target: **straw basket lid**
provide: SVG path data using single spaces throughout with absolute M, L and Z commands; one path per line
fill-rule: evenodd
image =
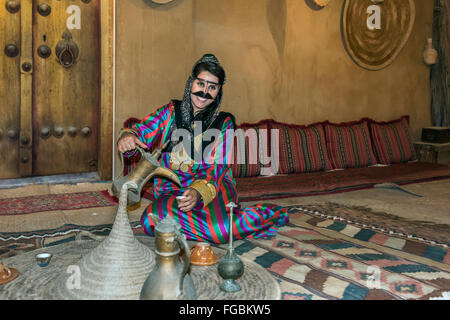
M 141 243 L 135 238 L 127 216 L 127 201 L 128 183 L 125 183 L 121 189 L 117 214 L 110 234 L 94 249 L 86 255 L 75 265 L 79 267 L 79 279 L 74 279 L 72 274 L 63 274 L 57 278 L 57 283 L 53 288 L 52 297 L 58 299 L 81 300 L 85 299 L 92 300 L 125 299 L 130 300 L 139 298 L 140 291 L 145 280 L 155 264 L 155 255 L 151 249 Z

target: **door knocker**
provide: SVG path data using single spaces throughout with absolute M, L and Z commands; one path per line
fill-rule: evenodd
M 63 40 L 59 41 L 55 49 L 55 53 L 57 57 L 59 62 L 62 66 L 66 68 L 70 68 L 76 61 L 78 57 L 79 53 L 79 49 L 76 43 L 72 39 L 72 35 L 67 29 L 62 35 Z

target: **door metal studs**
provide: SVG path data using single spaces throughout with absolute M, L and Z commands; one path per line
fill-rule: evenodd
M 24 62 L 22 65 L 22 70 L 25 72 L 30 72 L 32 69 L 32 64 L 29 62 Z
M 19 1 L 11 0 L 10 1 L 6 1 L 5 6 L 8 11 L 9 12 L 13 14 L 18 12 L 20 9 L 20 3 Z
M 88 137 L 91 133 L 92 132 L 90 128 L 89 127 L 85 127 L 81 129 L 81 133 L 84 137 Z
M 54 132 L 54 136 L 57 138 L 62 138 L 64 134 L 64 129 L 62 127 L 58 126 L 59 127 L 55 127 Z
M 9 57 L 12 58 L 16 57 L 19 53 L 19 48 L 14 44 L 7 44 L 4 49 L 4 53 Z
M 37 52 L 40 57 L 45 59 L 49 57 L 50 56 L 52 52 L 50 47 L 46 45 L 42 45 L 38 47 Z
M 51 131 L 49 127 L 45 127 L 41 128 L 40 132 L 40 136 L 42 139 L 46 139 L 50 137 L 51 133 Z
M 68 128 L 68 132 L 69 136 L 74 137 L 77 135 L 77 129 L 74 127 L 72 126 Z
M 51 6 L 46 3 L 40 3 L 38 6 L 37 10 L 39 13 L 40 14 L 45 17 L 46 16 L 48 16 L 51 12 Z
M 21 140 L 20 140 L 22 145 L 24 145 L 24 146 L 29 144 L 30 140 L 27 136 L 22 136 Z
M 15 141 L 18 137 L 18 131 L 15 129 L 8 129 L 7 131 L 7 135 L 10 141 Z

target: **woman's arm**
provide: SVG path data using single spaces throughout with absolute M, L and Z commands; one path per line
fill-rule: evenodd
M 151 114 L 142 119 L 140 122 L 132 126 L 132 128 L 124 128 L 120 131 L 117 143 L 118 151 L 122 153 L 127 157 L 134 155 L 136 152 L 136 145 L 146 149 L 150 148 L 155 141 L 161 136 L 164 122 L 169 119 L 171 110 L 172 103 L 169 104 L 160 108 Z

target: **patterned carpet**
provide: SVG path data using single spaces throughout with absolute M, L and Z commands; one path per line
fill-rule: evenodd
M 381 212 L 376 212 L 368 208 L 359 206 L 353 207 L 330 202 L 324 204 L 314 205 L 290 206 L 289 210 L 293 212 L 301 212 L 306 214 L 305 219 L 308 224 L 336 231 L 356 239 L 390 247 L 399 250 L 426 257 L 439 262 L 450 264 L 450 255 L 447 250 L 450 245 L 450 225 L 441 225 L 423 221 L 413 221 Z
M 110 196 L 107 190 L 95 191 L 72 193 L 40 195 L 14 198 L 0 199 L 0 216 L 11 215 L 20 215 L 46 211 L 63 210 L 72 210 L 97 207 L 113 206 L 117 204 L 117 200 Z
M 323 226 L 318 228 L 306 227 L 312 216 L 302 213 L 295 213 L 292 208 L 291 222 L 289 226 L 282 228 L 280 234 L 270 240 L 247 240 L 236 249 L 242 256 L 251 258 L 271 272 L 280 282 L 283 299 L 291 299 L 314 300 L 318 299 L 333 300 L 337 299 L 350 300 L 380 300 L 425 299 L 436 296 L 440 296 L 445 292 L 450 291 L 449 255 L 448 250 L 430 246 L 428 253 L 436 249 L 440 253 L 445 253 L 441 268 L 431 265 L 428 261 L 429 254 L 420 253 L 416 256 L 411 252 L 406 259 L 400 255 L 401 250 L 385 250 L 387 241 L 382 245 L 368 246 L 368 242 L 360 237 L 357 242 L 350 237 L 342 239 L 324 234 L 316 229 L 327 229 L 331 221 L 327 219 Z M 361 234 L 371 230 L 350 226 L 347 231 L 352 235 Z M 390 243 L 395 243 L 395 236 Z
M 450 254 L 448 250 L 449 226 L 437 226 L 429 224 L 425 227 L 423 223 L 403 220 L 385 214 L 377 213 L 369 215 L 367 210 L 328 203 L 323 205 L 289 206 L 290 224 L 282 228 L 276 237 L 269 239 L 250 239 L 236 242 L 236 252 L 265 268 L 273 275 L 280 285 L 283 300 L 379 300 L 428 299 L 441 296 L 446 292 L 450 292 Z M 0 260 L 12 256 L 39 248 L 74 240 L 77 233 L 84 230 L 100 234 L 108 234 L 111 229 L 111 225 L 88 226 L 67 225 L 54 230 L 42 230 L 30 233 L 8 233 L 0 232 Z M 137 236 L 144 236 L 138 222 L 132 222 L 132 228 Z

